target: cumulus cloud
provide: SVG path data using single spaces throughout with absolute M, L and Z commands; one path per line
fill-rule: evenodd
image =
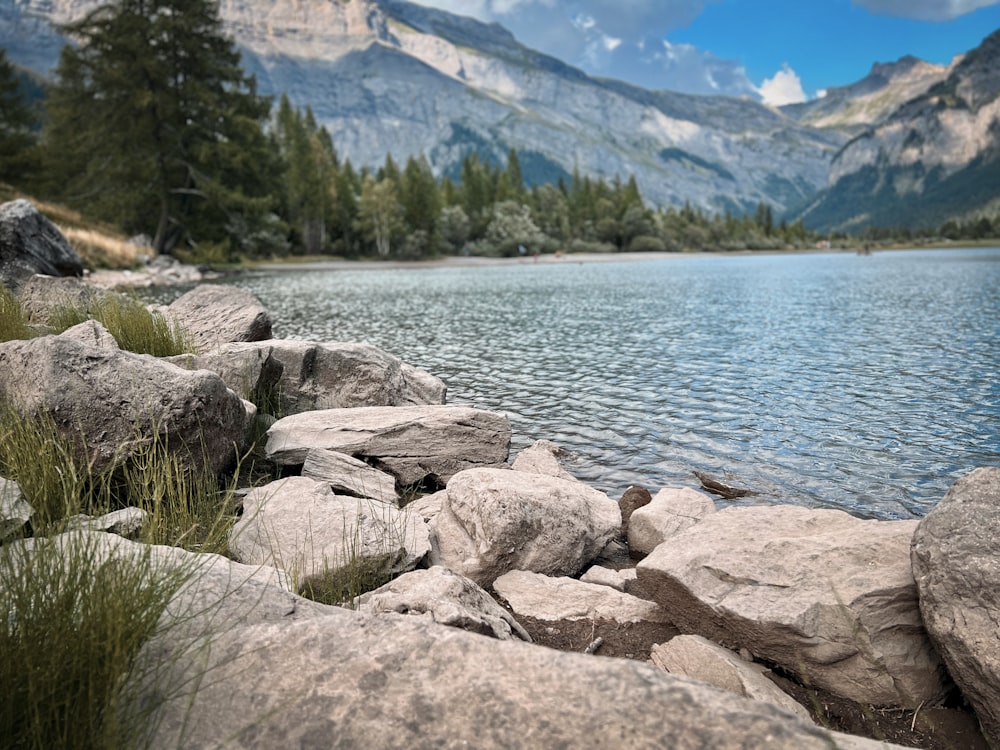
M 851 0 L 854 4 L 864 8 L 873 13 L 908 18 L 925 21 L 948 21 L 982 8 L 1000 4 L 1000 0 Z
M 781 68 L 770 78 L 765 79 L 757 91 L 765 103 L 775 106 L 804 102 L 807 98 L 798 74 L 785 62 Z

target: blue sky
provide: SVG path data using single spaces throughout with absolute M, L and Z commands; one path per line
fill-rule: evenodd
M 976 47 L 985 36 L 1000 27 L 1000 0 L 414 0 L 423 4 L 503 24 L 525 43 L 580 67 L 589 73 L 620 78 L 650 88 L 663 88 L 689 92 L 755 96 L 777 104 L 815 97 L 829 87 L 846 85 L 865 77 L 874 62 L 892 62 L 909 53 L 932 63 L 948 64 L 955 55 Z

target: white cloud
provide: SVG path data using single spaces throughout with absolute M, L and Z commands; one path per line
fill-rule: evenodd
M 854 4 L 862 7 L 873 13 L 908 18 L 925 21 L 948 21 L 982 8 L 1000 4 L 1000 0 L 851 0 Z
M 774 106 L 804 102 L 807 98 L 798 75 L 786 62 L 771 78 L 765 79 L 757 91 L 765 103 Z
M 823 99 L 827 96 L 828 92 L 828 90 L 824 88 L 825 89 L 821 89 L 816 92 L 816 99 Z

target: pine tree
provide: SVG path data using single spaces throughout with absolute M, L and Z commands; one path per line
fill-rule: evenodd
M 211 0 L 115 0 L 62 29 L 80 43 L 63 49 L 49 109 L 49 126 L 45 134 L 52 184 L 65 201 L 133 231 L 150 233 L 156 252 L 167 252 L 186 241 L 233 242 L 237 249 L 267 221 L 276 157 L 261 127 L 271 107 L 268 99 L 257 95 L 254 80 L 243 73 L 238 52 L 222 33 L 217 4 Z
M 32 155 L 31 149 L 34 143 L 33 129 L 36 123 L 35 115 L 23 96 L 21 83 L 12 64 L 6 59 L 6 50 L 0 48 L 0 181 L 17 181 L 30 169 Z

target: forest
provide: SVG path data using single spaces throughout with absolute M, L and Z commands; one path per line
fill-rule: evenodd
M 730 209 L 711 214 L 690 205 L 652 208 L 643 198 L 634 178 L 596 179 L 577 173 L 552 183 L 528 184 L 514 148 L 502 164 L 469 150 L 456 177 L 436 174 L 424 156 L 410 157 L 401 166 L 389 154 L 378 168 L 356 167 L 338 155 L 335 142 L 309 109 L 296 109 L 284 95 L 275 101 L 258 93 L 255 80 L 243 71 L 238 51 L 222 31 L 217 5 L 209 0 L 116 0 L 62 30 L 77 43 L 64 47 L 53 81 L 40 82 L 20 71 L 0 53 L 0 181 L 114 226 L 152 249 L 191 261 L 220 263 L 295 255 L 418 259 L 458 253 L 507 257 L 522 252 L 624 252 L 806 248 L 831 239 L 809 232 L 801 221 L 785 221 L 763 202 L 740 213 Z M 981 219 L 965 222 L 952 220 L 927 236 L 954 239 L 997 236 L 1000 220 Z M 861 238 L 831 238 L 846 243 L 920 239 L 905 228 L 868 229 Z

